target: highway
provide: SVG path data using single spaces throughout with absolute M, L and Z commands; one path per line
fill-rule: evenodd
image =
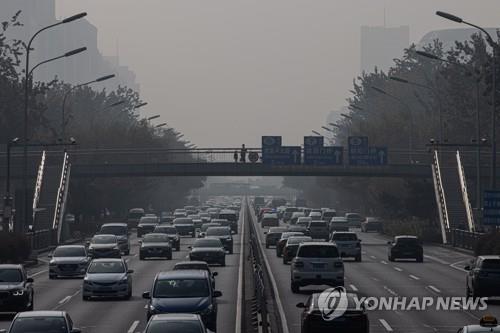
M 134 333 L 143 331 L 146 323 L 146 300 L 142 298 L 142 292 L 150 289 L 153 280 L 157 272 L 172 269 L 176 262 L 187 260 L 188 246 L 193 243 L 194 238 L 188 237 L 181 237 L 181 251 L 173 253 L 173 260 L 152 260 L 140 261 L 138 257 L 139 244 L 134 231 L 131 243 L 132 247 L 130 256 L 126 256 L 129 268 L 134 270 L 133 277 L 133 296 L 131 300 L 118 300 L 117 299 L 82 301 L 81 293 L 82 279 L 65 279 L 49 280 L 48 275 L 48 259 L 46 255 L 42 260 L 47 260 L 47 264 L 31 269 L 28 273 L 35 278 L 35 310 L 65 310 L 71 315 L 76 327 L 80 328 L 86 333 L 98 333 L 121 332 Z M 213 266 L 212 270 L 218 272 L 216 279 L 216 289 L 222 291 L 223 295 L 218 301 L 218 332 L 227 333 L 234 333 L 235 329 L 237 301 L 241 238 L 242 234 L 234 235 L 234 254 L 226 256 L 226 267 Z M 1 316 L 0 321 L 0 329 L 8 327 L 13 316 Z
M 358 230 L 357 234 L 362 241 L 363 258 L 362 262 L 355 262 L 348 259 L 344 260 L 345 268 L 345 286 L 348 292 L 353 292 L 361 296 L 384 296 L 407 297 L 416 296 L 420 297 L 456 296 L 465 297 L 465 273 L 463 267 L 472 257 L 464 252 L 460 252 L 438 246 L 424 245 L 424 262 L 404 261 L 388 262 L 387 257 L 387 242 L 390 238 L 374 233 L 362 233 Z M 481 316 L 487 313 L 500 317 L 500 304 L 490 300 L 487 311 L 437 311 L 433 308 L 422 311 L 368 311 L 370 323 L 370 332 L 454 332 L 468 324 L 477 324 Z M 299 294 L 293 294 L 290 289 L 290 265 L 284 265 L 281 258 L 276 256 L 274 247 L 267 249 L 263 248 L 277 286 L 279 295 L 290 333 L 300 332 L 300 314 L 302 310 L 295 307 L 297 303 L 305 301 L 311 292 L 320 292 L 329 286 L 314 286 L 302 287 Z M 264 230 L 258 224 L 259 236 L 262 245 L 264 238 Z

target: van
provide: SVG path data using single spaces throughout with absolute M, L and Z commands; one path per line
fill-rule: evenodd
M 311 221 L 308 226 L 307 229 L 308 236 L 312 237 L 314 239 L 322 239 L 326 241 L 330 240 L 329 239 L 329 228 L 327 222 L 323 221 Z
M 224 219 L 230 221 L 230 223 L 231 231 L 235 234 L 239 233 L 238 232 L 238 214 L 233 210 L 221 210 L 218 215 L 218 219 Z

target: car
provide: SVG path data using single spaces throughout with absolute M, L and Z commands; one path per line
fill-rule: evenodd
M 98 234 L 93 237 L 88 243 L 88 251 L 89 255 L 93 258 L 121 258 L 121 251 L 119 247 L 118 242 L 117 236 L 110 234 Z
M 277 257 L 281 257 L 282 255 L 283 249 L 286 243 L 288 238 L 292 236 L 304 236 L 304 233 L 300 232 L 292 232 L 286 231 L 288 232 L 283 232 L 280 239 L 278 241 L 276 245 L 276 255 Z
M 300 225 L 288 225 L 287 230 L 289 232 L 299 232 L 303 233 L 303 234 L 308 236 L 309 234 L 309 230 L 308 228 L 309 227 L 302 224 Z
M 206 231 L 208 228 L 213 227 L 217 227 L 221 226 L 221 224 L 212 222 L 208 223 L 204 223 L 200 228 L 200 230 L 198 234 L 198 237 L 201 238 L 205 237 Z
M 262 207 L 264 208 L 260 208 L 258 213 L 257 214 L 258 222 L 261 222 L 262 218 L 263 218 L 264 214 L 273 213 L 275 212 L 272 208 L 268 207 Z
M 496 317 L 487 314 L 487 315 L 482 316 L 480 320 L 479 325 L 475 324 L 471 325 L 467 325 L 461 328 L 456 332 L 458 333 L 484 333 L 488 332 L 493 333 L 499 333 L 500 331 L 500 327 L 496 318 Z
M 208 228 L 206 232 L 205 237 L 210 238 L 216 238 L 220 240 L 226 250 L 231 254 L 233 254 L 234 248 L 233 238 L 231 233 L 231 229 L 228 227 L 224 227 L 220 226 L 222 227 L 212 227 Z
M 161 233 L 151 233 L 143 236 L 143 239 L 140 241 L 141 245 L 139 251 L 139 259 L 142 260 L 152 257 L 164 257 L 168 260 L 172 260 L 172 247 L 169 236 L 165 234 Z
M 160 215 L 159 223 L 162 224 L 168 224 L 173 222 L 174 218 L 174 216 L 167 212 L 162 212 Z
M 291 264 L 291 290 L 294 294 L 300 291 L 300 287 L 310 285 L 327 285 L 335 287 L 344 285 L 344 266 L 336 245 L 326 242 L 309 242 L 300 244 L 296 255 Z
M 261 221 L 261 226 L 262 228 L 269 227 L 278 227 L 279 225 L 279 219 L 277 214 L 273 213 L 265 213 L 262 218 Z
M 49 265 L 49 279 L 54 279 L 58 277 L 69 277 L 84 276 L 90 261 L 86 248 L 82 245 L 60 245 L 48 256 L 50 258 Z
M 200 333 L 206 333 L 207 330 L 199 314 L 173 313 L 163 314 L 153 315 L 149 320 L 146 326 L 144 333 L 173 332 Z
M 218 272 L 211 272 L 210 266 L 209 266 L 207 262 L 203 261 L 180 261 L 182 262 L 178 262 L 174 265 L 173 270 L 202 270 L 207 271 L 212 278 L 212 282 L 214 288 L 215 286 L 215 278 L 218 274 Z
M 301 217 L 305 217 L 305 213 L 301 211 L 298 211 L 293 213 L 291 218 L 290 220 L 290 224 L 292 225 L 296 224 L 299 218 Z
M 302 226 L 306 228 L 308 227 L 310 221 L 311 223 L 312 219 L 313 218 L 306 216 L 302 217 L 299 217 L 297 220 L 296 226 Z
M 187 215 L 193 215 L 198 213 L 198 209 L 194 206 L 190 205 L 188 206 L 184 206 L 184 209 Z
M 314 240 L 311 237 L 307 236 L 293 236 L 288 238 L 283 250 L 283 254 L 282 255 L 284 264 L 287 264 L 295 257 L 299 244 L 305 242 Z
M 176 251 L 180 251 L 180 237 L 177 231 L 177 230 L 178 229 L 171 225 L 159 225 L 155 227 L 155 229 L 151 232 L 153 233 L 157 233 L 166 234 L 169 238 L 171 245 L 172 248 L 175 248 Z
M 463 268 L 467 271 L 466 280 L 466 293 L 468 297 L 493 297 L 500 296 L 500 255 L 482 255 L 471 260 L 471 263 Z
M 128 225 L 125 223 L 107 223 L 100 226 L 99 234 L 111 234 L 117 236 L 118 246 L 123 254 L 128 255 L 130 254 L 130 247 L 129 234 Z
M 346 212 L 345 217 L 348 221 L 350 227 L 359 228 L 361 227 L 361 223 L 365 220 L 360 214 L 356 213 L 347 213 Z
M 313 209 L 309 214 L 310 215 L 306 216 L 311 218 L 311 220 L 321 220 L 322 215 L 322 211 L 319 209 Z
M 191 261 L 204 261 L 210 264 L 218 264 L 225 267 L 226 263 L 225 259 L 226 253 L 224 247 L 221 241 L 217 238 L 202 238 L 195 240 L 192 246 L 187 247 L 190 248 L 189 257 Z
M 336 231 L 349 231 L 349 224 L 348 220 L 344 217 L 332 217 L 332 218 L 329 224 L 329 232 L 330 234 Z
M 268 248 L 271 246 L 276 246 L 277 243 L 281 237 L 282 233 L 287 231 L 287 227 L 270 227 L 268 231 L 264 232 L 265 236 L 265 247 Z
M 314 239 L 322 239 L 326 241 L 330 240 L 329 239 L 329 230 L 328 223 L 324 221 L 320 220 L 312 220 L 309 224 L 307 228 L 307 231 L 308 235 Z
M 367 217 L 361 224 L 361 232 L 368 232 L 372 231 L 381 232 L 383 231 L 383 227 L 382 222 L 380 218 L 374 217 Z
M 283 214 L 283 222 L 287 223 L 290 219 L 291 220 L 293 213 L 298 212 L 299 210 L 299 208 L 295 207 L 286 207 Z
M 145 234 L 150 233 L 154 230 L 154 229 L 160 222 L 160 221 L 157 217 L 153 217 L 145 216 L 140 219 L 138 226 L 137 224 L 137 236 L 138 238 Z
M 178 234 L 181 235 L 190 235 L 194 238 L 196 236 L 196 232 L 194 224 L 192 219 L 185 217 L 181 218 L 175 218 L 173 222 L 173 224 L 177 230 Z
M 207 212 L 200 212 L 200 218 L 203 222 L 204 223 L 209 223 L 211 221 L 211 217 L 209 213 Z
M 147 306 L 147 319 L 154 315 L 164 313 L 193 313 L 200 314 L 203 322 L 209 330 L 216 331 L 217 325 L 217 303 L 216 298 L 221 297 L 222 293 L 216 290 L 212 287 L 211 278 L 207 272 L 202 270 L 174 270 L 176 271 L 161 272 L 156 275 L 151 290 L 143 293 L 143 298 L 148 299 L 149 303 Z
M 341 257 L 351 257 L 355 258 L 355 261 L 360 262 L 362 258 L 361 241 L 357 236 L 356 232 L 333 232 L 330 241 L 336 245 L 340 253 Z
M 332 217 L 336 217 L 337 215 L 337 214 L 336 210 L 332 209 L 327 209 L 322 212 L 322 214 L 321 219 L 326 222 L 330 222 Z
M 23 265 L 5 264 L 0 264 L 0 312 L 6 312 L 15 313 L 25 311 L 32 311 L 34 306 L 34 297 L 33 278 L 29 277 Z
M 17 333 L 38 332 L 61 333 L 81 333 L 81 330 L 73 326 L 73 321 L 67 312 L 63 311 L 30 311 L 28 312 L 22 312 L 17 314 L 13 319 L 8 331 L 6 330 L 0 330 L 0 332 Z
M 321 293 L 314 293 L 310 295 L 305 303 L 298 303 L 295 307 L 302 309 L 301 318 L 301 333 L 343 332 L 368 333 L 369 331 L 369 320 L 365 304 L 361 303 L 358 307 L 355 294 L 347 293 L 345 295 L 347 304 L 341 308 L 335 308 L 345 312 L 332 320 L 325 320 L 323 317 L 323 313 L 324 309 L 320 308 L 318 300 L 321 298 Z
M 83 281 L 82 290 L 82 300 L 85 301 L 89 300 L 93 297 L 120 297 L 126 299 L 130 299 L 132 295 L 132 276 L 133 270 L 128 269 L 127 263 L 124 259 L 110 258 L 105 259 L 95 259 L 90 263 Z
M 399 235 L 401 236 L 395 236 L 393 241 L 388 242 L 388 261 L 394 261 L 397 259 L 414 259 L 418 262 L 423 262 L 423 248 L 419 239 L 415 236 Z
M 144 216 L 145 214 L 145 212 L 143 208 L 133 208 L 128 211 L 128 212 L 126 220 L 127 225 L 131 227 L 136 227 L 138 224 L 140 220 L 140 218 Z
M 236 211 L 234 210 L 228 209 L 224 209 L 219 212 L 218 217 L 220 219 L 225 219 L 231 222 L 231 231 L 236 234 L 238 233 L 238 221 L 239 217 Z
M 230 228 L 232 223 L 231 221 L 224 219 L 212 219 L 210 223 L 219 224 L 219 226 L 228 227 Z

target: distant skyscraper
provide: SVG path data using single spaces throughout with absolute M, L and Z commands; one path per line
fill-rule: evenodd
M 398 58 L 402 56 L 405 48 L 408 48 L 410 43 L 409 26 L 391 27 L 375 27 L 361 26 L 361 71 L 372 72 L 376 68 L 383 71 L 387 71 L 390 67 L 394 65 L 393 59 Z

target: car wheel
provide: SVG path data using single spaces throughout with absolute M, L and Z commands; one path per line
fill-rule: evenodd
M 130 249 L 126 250 L 125 253 L 124 251 L 125 255 L 130 255 Z
M 394 258 L 390 255 L 389 254 L 388 259 L 391 263 L 392 262 L 394 261 Z
M 277 257 L 282 257 L 282 253 L 278 251 L 278 250 L 277 248 L 276 253 Z
M 291 282 L 291 289 L 292 293 L 296 293 L 300 292 L 300 286 L 296 283 L 295 282 Z
M 176 248 L 176 251 L 180 251 L 180 246 L 179 244 Z
M 417 262 L 422 263 L 423 261 L 423 256 L 418 256 L 416 259 Z
M 146 258 L 141 254 L 139 257 L 140 260 L 144 260 Z
M 266 244 L 265 247 L 267 250 L 269 248 L 269 244 Z
M 89 298 L 91 297 L 82 295 L 82 300 L 84 301 L 88 301 L 91 299 Z
M 229 251 L 230 254 L 233 254 L 233 250 L 234 251 L 232 247 Z
M 49 274 L 49 279 L 52 279 L 50 280 L 55 279 L 57 278 L 57 275 L 53 274 Z
M 225 258 L 223 261 L 222 260 L 220 265 L 223 267 L 227 266 L 226 265 Z
M 192 236 L 191 234 L 192 238 L 195 238 L 195 232 L 192 232 Z
M 130 300 L 132 296 L 132 290 L 130 289 L 125 297 L 125 300 Z
M 172 254 L 171 253 L 167 256 L 167 260 L 172 260 Z
M 284 265 L 288 264 L 288 260 L 284 257 L 283 258 L 283 264 L 286 264 Z
M 31 301 L 29 306 L 26 307 L 26 311 L 33 311 L 34 309 L 34 295 L 31 296 Z
M 355 259 L 356 262 L 361 262 L 362 261 L 362 257 L 360 253 L 359 255 L 356 256 Z

